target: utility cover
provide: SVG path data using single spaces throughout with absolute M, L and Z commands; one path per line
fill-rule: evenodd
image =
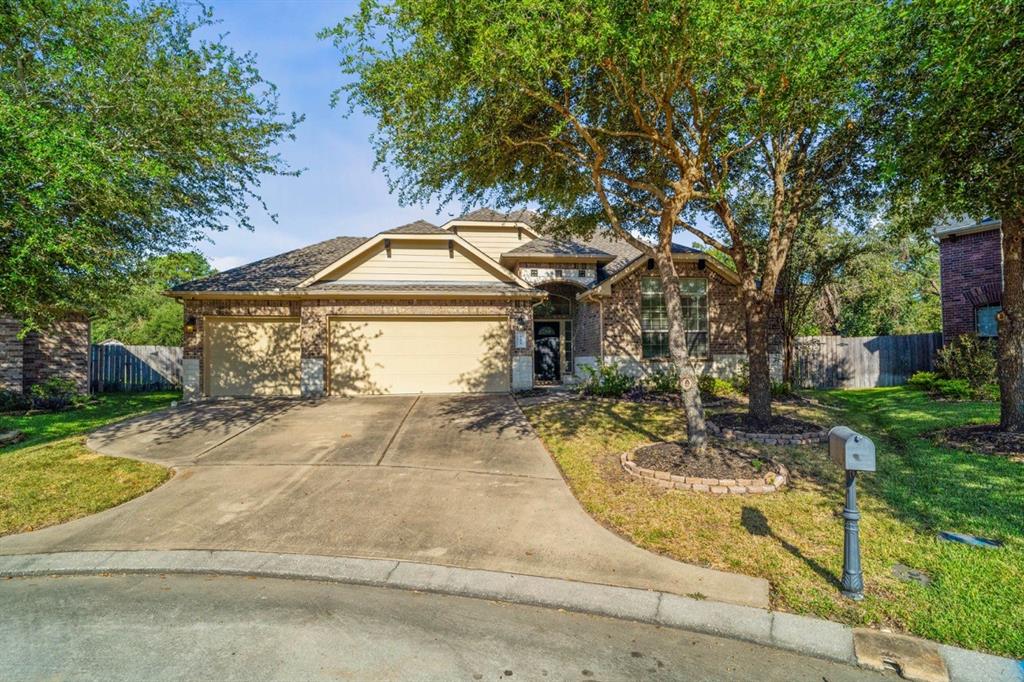
M 939 540 L 959 543 L 990 549 L 1002 547 L 1003 543 L 999 541 L 980 537 L 968 534 L 949 531 L 941 531 L 937 536 Z

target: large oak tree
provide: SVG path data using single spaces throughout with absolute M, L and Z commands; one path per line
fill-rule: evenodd
M 359 12 L 326 32 L 342 50 L 342 69 L 353 78 L 336 96 L 378 118 L 377 156 L 403 201 L 437 198 L 515 206 L 533 201 L 551 221 L 547 229 L 563 236 L 603 230 L 637 247 L 658 264 L 669 320 L 669 349 L 679 374 L 692 445 L 701 447 L 705 437 L 703 413 L 686 344 L 683 316 L 671 246 L 675 233 L 687 229 L 736 263 L 747 321 L 751 376 L 751 412 L 760 420 L 770 419 L 768 325 L 775 288 L 803 210 L 838 194 L 828 183 L 843 183 L 858 155 L 860 91 L 878 39 L 879 4 L 775 0 L 724 3 L 716 0 L 519 0 L 513 3 L 496 0 L 363 0 Z M 749 220 L 735 208 L 754 192 L 771 197 L 766 211 Z M 690 221 L 701 213 L 712 221 Z
M 272 148 L 291 133 L 297 118 L 280 115 L 275 90 L 259 76 L 252 56 L 235 53 L 218 38 L 204 39 L 211 15 L 170 1 L 131 3 L 121 0 L 0 0 L 0 309 L 34 328 L 70 311 L 98 312 L 124 290 L 125 281 L 150 254 L 180 249 L 231 222 L 247 225 L 246 205 L 256 197 L 261 175 L 290 172 Z

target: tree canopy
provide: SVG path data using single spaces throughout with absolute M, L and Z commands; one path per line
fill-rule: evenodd
M 205 40 L 196 33 L 212 23 L 212 16 L 168 1 L 130 3 L 123 0 L 0 0 L 0 291 L 0 308 L 33 328 L 69 311 L 95 311 L 114 298 L 126 279 L 147 255 L 179 249 L 230 223 L 248 225 L 247 203 L 256 197 L 261 175 L 291 172 L 272 147 L 291 134 L 298 118 L 279 113 L 275 89 L 261 78 L 251 54 L 237 54 L 219 39 Z
M 184 282 L 213 274 L 214 270 L 200 253 L 193 252 L 180 252 L 149 258 L 132 278 L 116 299 L 110 300 L 99 315 L 92 320 L 92 338 L 94 342 L 115 339 L 129 345 L 155 345 L 180 346 L 183 341 L 183 307 L 179 302 L 162 294 L 169 289 Z

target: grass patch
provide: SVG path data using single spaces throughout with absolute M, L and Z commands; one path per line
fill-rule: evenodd
M 180 394 L 170 392 L 143 394 L 105 394 L 81 408 L 56 413 L 0 417 L 0 430 L 20 429 L 27 435 L 26 441 L 0 449 L 0 536 L 33 530 L 92 514 L 127 501 L 161 485 L 170 475 L 169 469 L 154 464 L 100 455 L 86 448 L 84 434 L 106 424 L 130 416 L 166 407 Z
M 928 432 L 953 425 L 995 421 L 998 407 L 988 403 L 939 403 L 917 391 L 901 387 L 816 394 L 826 406 L 797 409 L 794 415 L 828 425 L 843 423 L 872 437 L 878 447 L 879 472 L 860 477 L 862 552 L 867 598 L 858 604 L 842 598 L 837 587 L 842 567 L 842 473 L 828 463 L 824 446 L 763 448 L 790 468 L 794 481 L 783 492 L 770 495 L 726 496 L 662 491 L 623 474 L 617 457 L 621 452 L 647 441 L 685 437 L 685 424 L 679 411 L 667 406 L 604 401 L 565 402 L 527 408 L 528 415 L 564 473 L 577 497 L 592 515 L 644 547 L 689 562 L 766 578 L 771 583 L 774 608 L 827 618 L 854 625 L 883 626 L 944 642 L 1019 658 L 1024 656 L 1024 477 L 1024 465 L 1003 458 L 966 453 L 934 445 Z M 985 550 L 936 541 L 935 533 L 948 528 L 1004 540 L 1003 550 Z M 899 581 L 891 573 L 896 562 L 927 572 L 934 581 L 930 587 Z

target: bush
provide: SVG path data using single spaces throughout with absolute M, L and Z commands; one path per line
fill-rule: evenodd
M 972 335 L 960 335 L 936 353 L 936 371 L 942 379 L 967 381 L 975 395 L 980 395 L 986 385 L 995 383 L 997 379 L 997 364 L 993 343 L 980 339 Z
M 669 393 L 678 394 L 680 391 L 679 376 L 675 366 L 670 365 L 666 367 L 658 367 L 651 371 L 645 378 L 644 383 L 646 388 L 650 391 L 656 393 Z
M 939 376 L 936 372 L 922 371 L 918 371 L 908 379 L 907 384 L 912 388 L 930 393 L 934 391 L 936 382 L 940 380 Z
M 0 413 L 5 412 L 12 412 L 26 410 L 30 408 L 31 404 L 27 397 L 19 392 L 4 390 L 0 390 Z
M 738 395 L 736 387 L 730 382 L 711 375 L 704 374 L 698 378 L 698 386 L 701 393 L 706 396 L 717 398 L 734 397 Z
M 637 381 L 635 377 L 624 372 L 618 364 L 599 362 L 595 365 L 584 365 L 583 369 L 587 376 L 581 386 L 581 393 L 588 395 L 610 397 L 620 397 L 636 387 Z
M 28 396 L 32 409 L 55 411 L 63 409 L 81 401 L 85 397 L 78 395 L 75 383 L 69 380 L 60 378 L 52 378 L 29 387 Z
M 749 387 L 749 364 L 744 360 L 739 364 L 735 373 L 730 381 L 735 390 L 742 394 L 747 394 Z
M 966 379 L 940 379 L 935 382 L 933 392 L 944 398 L 952 400 L 967 400 L 979 394 L 970 384 Z
M 772 382 L 771 389 L 772 398 L 779 398 L 789 396 L 794 393 L 792 385 L 790 382 Z

